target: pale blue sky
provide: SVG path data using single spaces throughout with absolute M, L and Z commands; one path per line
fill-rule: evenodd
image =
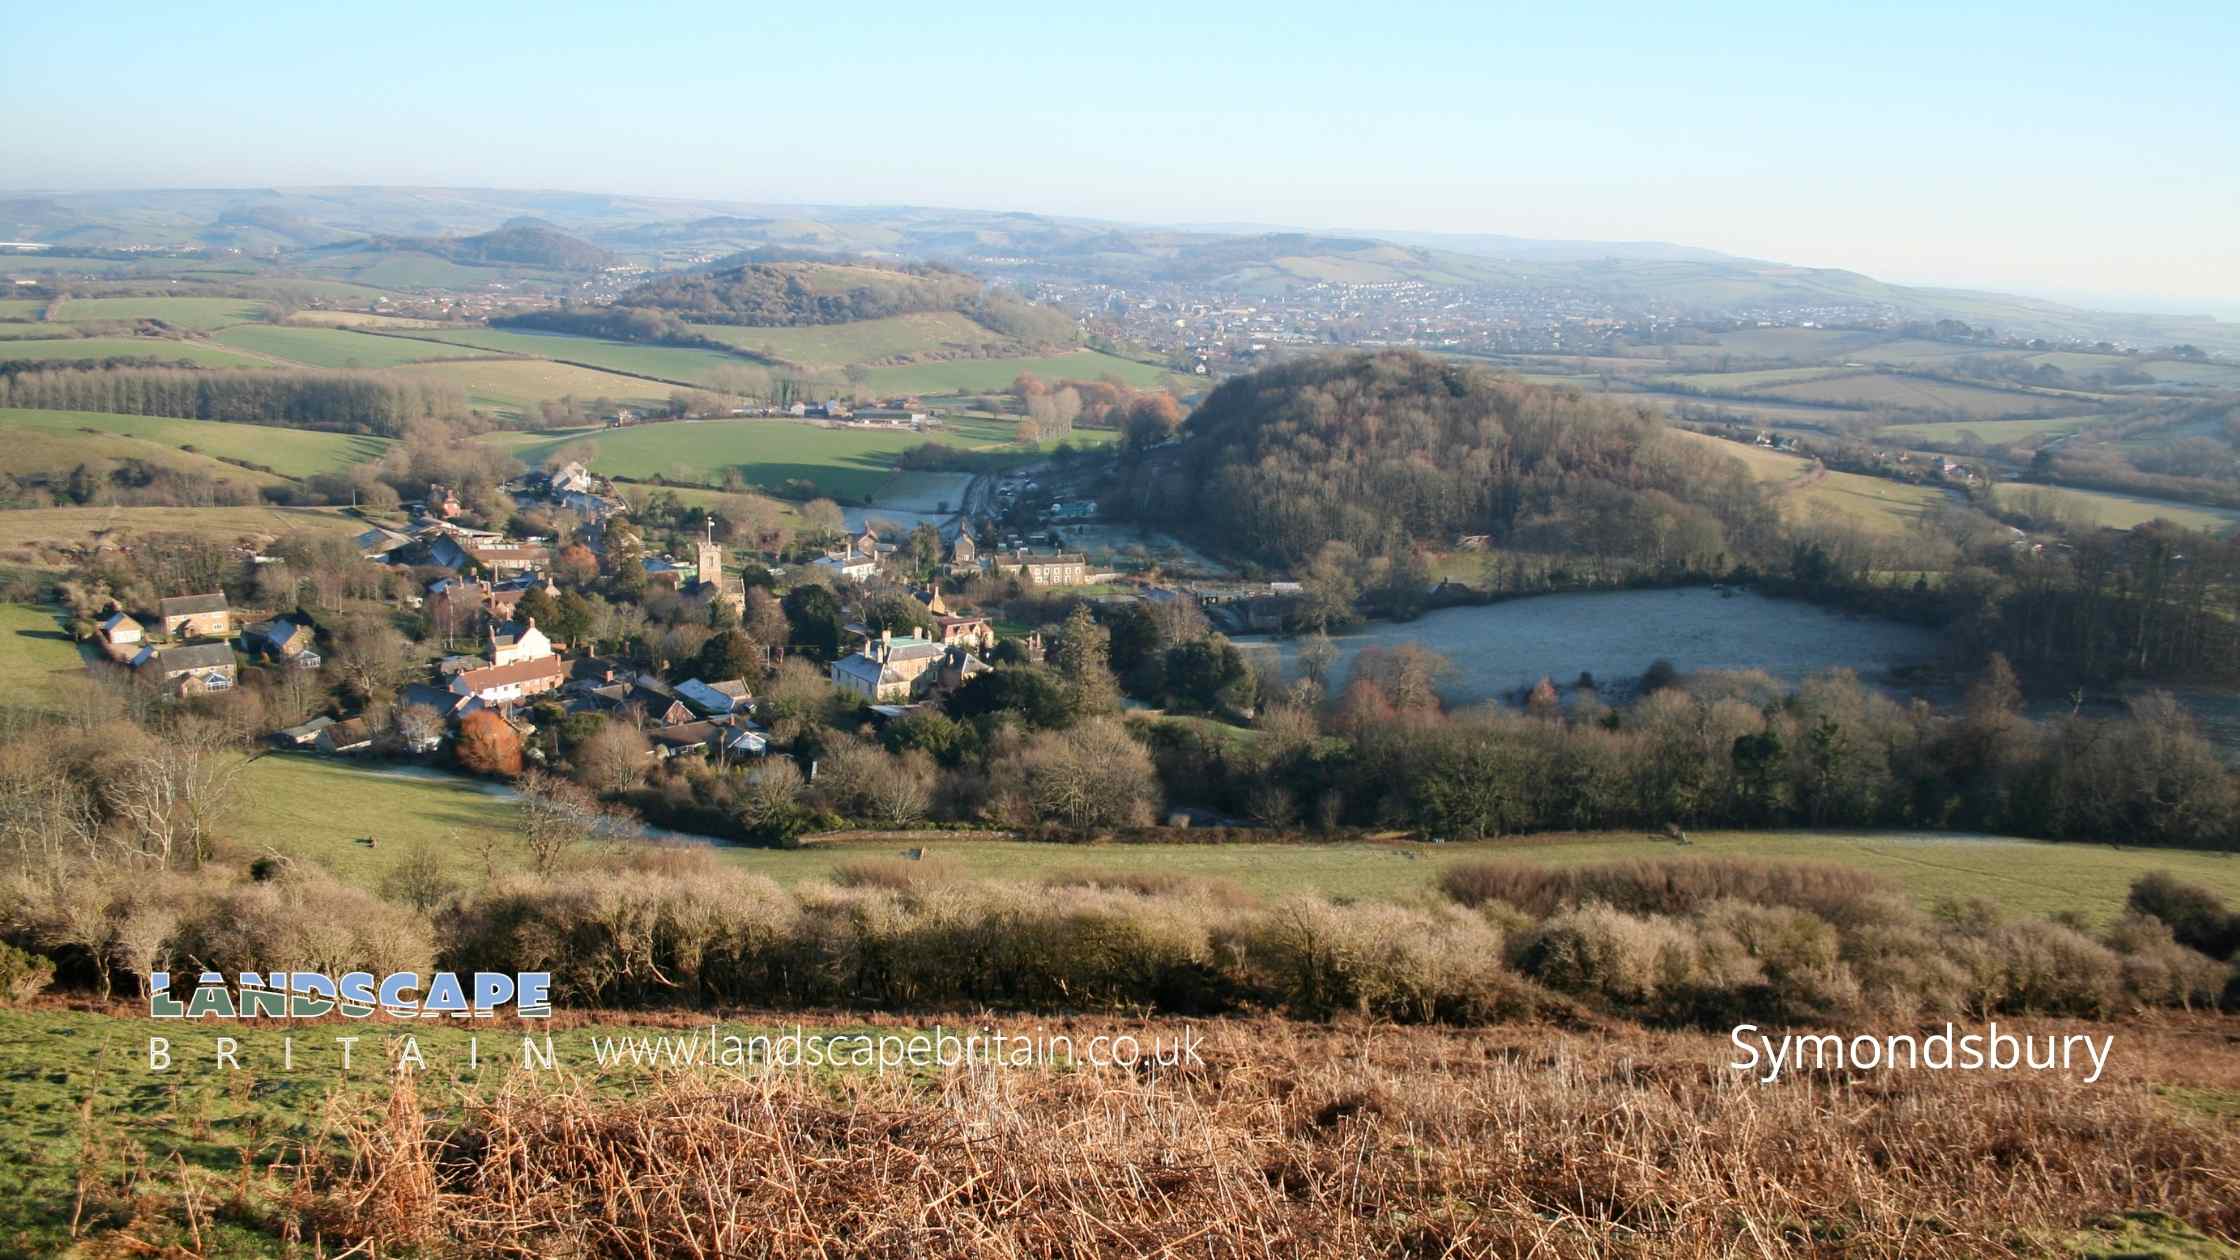
M 2240 309 L 2240 4 L 2050 4 L 1956 13 L 1944 5 L 1612 5 L 1601 7 L 1326 3 L 1073 6 L 408 3 L 194 8 L 136 3 L 18 5 L 0 45 L 0 187 L 57 188 L 393 183 L 552 188 L 722 198 L 972 206 L 1163 222 L 1237 221 L 1598 239 L 1661 239 L 1908 280 L 2178 299 Z

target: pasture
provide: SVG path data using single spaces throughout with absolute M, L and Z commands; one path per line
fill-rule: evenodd
M 665 398 L 669 387 L 652 381 L 543 360 L 478 358 L 416 364 L 395 369 L 392 374 L 455 384 L 464 389 L 469 407 L 498 415 L 532 416 L 541 401 L 571 397 L 582 400 L 605 398 L 627 406 L 653 405 Z M 433 348 L 437 343 L 418 343 Z
M 743 366 L 747 360 L 720 352 L 691 348 L 625 343 L 578 336 L 476 328 L 430 330 L 413 334 L 416 338 L 500 353 L 566 362 L 610 372 L 696 386 L 711 386 L 714 374 L 722 368 Z
M 402 338 L 372 335 L 339 328 L 294 327 L 265 324 L 242 324 L 217 332 L 213 339 L 227 346 L 315 368 L 330 369 L 381 369 L 419 361 L 474 357 L 476 350 Z
M 1002 391 L 1022 372 L 1030 373 L 1052 384 L 1064 380 L 1092 381 L 1112 377 L 1137 388 L 1190 388 L 1167 369 L 1084 349 L 1059 356 L 955 360 L 871 369 L 869 385 L 881 395 L 942 395 Z
M 2051 504 L 2051 510 L 2064 519 L 2088 525 L 2127 530 L 2156 519 L 2168 520 L 2190 529 L 2222 533 L 2240 521 L 2240 511 L 2140 497 L 2116 492 L 2005 482 L 1993 488 L 1993 496 L 2000 506 L 2017 510 L 2040 511 L 2042 504 Z
M 130 460 L 169 473 L 202 477 L 249 492 L 289 484 L 286 477 L 239 467 L 208 456 L 180 450 L 164 444 L 103 431 L 10 426 L 0 412 L 0 437 L 6 441 L 6 470 L 11 476 L 57 485 L 70 478 L 74 470 L 83 467 L 104 480 L 112 469 Z
M 363 311 L 314 309 L 299 311 L 289 316 L 286 324 L 331 327 L 357 327 L 377 329 L 425 329 L 446 327 L 441 321 Z
M 1988 446 L 2028 443 L 2033 444 L 2035 439 L 2079 432 L 2099 418 L 2092 416 L 2064 416 L 2033 419 L 1974 421 L 1893 425 L 1878 431 L 1879 436 L 1887 440 L 1910 443 L 1957 443 L 1971 438 Z
M 52 609 L 16 603 L 0 603 L 0 669 L 17 682 L 15 699 L 41 705 L 51 702 L 66 682 L 83 677 L 84 660 Z
M 161 507 L 75 507 L 0 511 L 0 549 L 75 548 L 89 546 L 99 538 L 119 542 L 155 534 L 183 534 L 226 545 L 243 544 L 264 545 L 299 530 L 351 535 L 364 531 L 365 522 L 336 508 L 255 507 L 189 508 Z
M 1820 469 L 1808 458 L 1680 430 L 1694 440 L 1717 443 L 1717 449 L 1740 460 L 1756 479 L 1773 486 L 1783 513 L 1796 523 L 1823 522 L 1848 526 L 1873 534 L 1896 535 L 1907 531 L 1924 511 L 1950 498 L 1943 490 L 1864 475 Z
M 259 318 L 263 304 L 255 300 L 226 297 L 72 297 L 60 302 L 51 319 L 71 323 L 90 322 L 155 320 L 180 330 L 205 332 Z
M 222 460 L 236 460 L 264 466 L 291 478 L 336 471 L 381 457 L 390 440 L 374 436 L 331 433 L 273 426 L 101 413 L 0 408 L 0 428 L 19 434 L 77 434 L 88 428 L 175 452 L 186 451 Z
M 1860 408 L 1900 408 L 1936 412 L 1963 418 L 1984 419 L 2044 412 L 2062 404 L 2061 400 L 1977 386 L 1878 372 L 1871 372 L 1761 387 L 1751 392 L 1765 397 Z
M 2240 902 L 2240 860 L 2213 854 L 1936 833 L 1696 832 L 1684 852 L 1660 837 L 1625 832 L 1567 833 L 1441 845 L 1363 840 L 1289 843 L 1076 845 L 1023 842 L 956 832 L 926 841 L 876 837 L 815 841 L 796 851 L 717 845 L 713 851 L 725 864 L 788 884 L 827 877 L 846 863 L 928 844 L 938 859 L 967 877 L 1031 881 L 1082 870 L 1171 874 L 1231 882 L 1264 899 L 1300 892 L 1404 900 L 1434 893 L 1441 872 L 1459 863 L 1495 858 L 1564 865 L 1646 857 L 1725 856 L 1828 862 L 1885 875 L 1925 907 L 1943 898 L 1983 896 L 2019 913 L 2077 912 L 2098 923 L 2118 917 L 2130 881 L 2149 870 L 2167 870 Z M 508 826 L 515 806 L 486 783 L 466 778 L 422 776 L 292 754 L 259 758 L 243 773 L 242 808 L 227 831 L 244 853 L 261 853 L 268 847 L 318 863 L 351 883 L 373 884 L 414 846 L 426 842 L 451 874 L 478 883 L 484 874 L 473 839 Z
M 0 361 L 27 362 L 47 361 L 90 362 L 112 359 L 140 359 L 169 364 L 182 362 L 198 367 L 225 368 L 258 368 L 271 366 L 270 361 L 207 343 L 148 337 L 92 337 L 48 340 L 0 339 Z
M 914 356 L 986 354 L 1016 347 L 1014 342 L 955 311 L 918 313 L 837 324 L 782 327 L 747 327 L 724 325 L 693 325 L 693 331 L 748 352 L 813 368 L 838 368 L 853 364 L 868 364 Z
M 508 442 L 516 457 L 533 466 L 561 447 L 586 442 L 596 451 L 590 465 L 602 474 L 642 480 L 660 476 L 674 481 L 712 485 L 720 482 L 726 470 L 737 468 L 747 483 L 774 490 L 790 480 L 812 481 L 822 494 L 847 502 L 862 502 L 889 477 L 901 452 L 930 439 L 906 429 L 828 428 L 791 420 L 726 420 L 661 422 L 608 430 L 578 431 L 537 441 Z

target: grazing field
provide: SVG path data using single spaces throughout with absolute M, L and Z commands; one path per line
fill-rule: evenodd
M 269 360 L 239 353 L 207 343 L 148 337 L 94 337 L 45 340 L 0 339 L 0 361 L 51 361 L 85 362 L 112 359 L 149 359 L 167 364 L 184 362 L 200 367 L 235 368 L 257 368 L 273 366 Z
M 1656 348 L 1675 360 L 1713 358 L 1724 356 L 1816 362 L 1850 354 L 1883 340 L 1883 334 L 1867 331 L 1843 331 L 1789 327 L 1739 329 L 1719 334 L 1714 344 L 1661 346 Z
M 52 701 L 64 682 L 83 676 L 84 659 L 52 610 L 23 604 L 0 603 L 0 669 L 18 684 L 11 688 L 13 702 L 44 705 Z
M 747 364 L 743 358 L 714 351 L 679 347 L 634 344 L 558 334 L 519 332 L 483 328 L 461 330 L 441 329 L 415 333 L 414 337 L 489 351 L 573 363 L 600 370 L 698 386 L 710 385 L 717 370 Z
M 345 328 L 356 327 L 379 329 L 432 329 L 452 326 L 439 321 L 365 311 L 331 310 L 301 310 L 289 316 L 286 324 Z
M 2155 519 L 2168 520 L 2191 529 L 2221 532 L 2240 522 L 2240 511 L 2146 498 L 2122 493 L 2020 483 L 2004 483 L 1993 488 L 1994 499 L 2003 507 L 2035 511 L 2034 503 L 2050 501 L 2057 515 L 2085 524 L 2127 530 Z
M 2004 445 L 2057 435 L 2079 432 L 2100 417 L 2092 416 L 2067 416 L 2035 419 L 1978 421 L 1893 425 L 1878 431 L 1880 438 L 1902 442 L 1929 443 L 1950 443 L 1972 438 L 1988 446 Z
M 930 439 L 908 430 L 832 428 L 781 420 L 669 421 L 550 437 L 540 441 L 507 443 L 524 463 L 535 465 L 560 446 L 588 442 L 597 452 L 590 465 L 603 475 L 647 479 L 657 476 L 688 483 L 717 484 L 727 469 L 737 468 L 748 483 L 772 490 L 796 479 L 814 483 L 822 494 L 849 502 L 860 502 L 892 474 L 899 453 Z
M 2209 853 L 2039 842 L 1943 833 L 1801 832 L 1703 832 L 1683 852 L 1667 840 L 1638 833 L 1577 833 L 1440 845 L 1392 842 L 1074 845 L 983 839 L 962 832 L 924 839 L 871 838 L 819 841 L 793 851 L 720 845 L 713 850 L 725 863 L 788 884 L 827 877 L 844 864 L 929 844 L 937 858 L 970 878 L 1034 880 L 1075 871 L 1156 872 L 1229 881 L 1262 898 L 1300 891 L 1406 900 L 1433 892 L 1441 872 L 1458 863 L 1497 857 L 1567 866 L 1635 857 L 1733 856 L 1826 861 L 1886 875 L 1926 907 L 1945 897 L 1985 896 L 2022 914 L 2073 911 L 2099 922 L 2117 917 L 2130 882 L 2146 870 L 2166 870 L 2240 901 L 2240 860 Z M 412 846 L 425 841 L 453 874 L 479 880 L 482 862 L 467 841 L 508 823 L 514 806 L 487 783 L 283 754 L 258 758 L 244 774 L 244 807 L 227 834 L 248 855 L 274 849 L 316 862 L 353 883 L 375 882 Z
M 1016 342 L 954 311 L 918 313 L 838 324 L 783 327 L 745 327 L 725 325 L 692 325 L 695 332 L 747 351 L 809 367 L 828 368 L 880 362 L 910 356 L 990 353 L 1016 348 Z
M 116 542 L 156 534 L 184 534 L 228 545 L 249 541 L 260 545 L 301 530 L 352 535 L 363 531 L 366 523 L 335 508 L 245 507 L 176 508 L 172 507 L 75 507 L 0 511 L 0 548 L 85 547 L 102 537 Z
M 1857 407 L 1886 407 L 1936 411 L 1961 417 L 1978 419 L 2022 415 L 2049 410 L 2061 404 L 2061 400 L 1975 386 L 1885 373 L 1863 373 L 1790 384 L 1767 386 L 1753 391 L 1765 397 Z
M 1022 371 L 1053 383 L 1063 380 L 1097 380 L 1111 376 L 1137 388 L 1184 387 L 1184 382 L 1166 369 L 1087 350 L 1064 355 L 1026 358 L 960 360 L 871 369 L 870 386 L 881 394 L 918 394 L 935 395 L 997 391 L 1007 388 Z
M 271 473 L 242 468 L 211 457 L 148 440 L 97 430 L 23 427 L 9 424 L 6 417 L 14 413 L 0 412 L 0 441 L 6 442 L 5 471 L 12 476 L 57 485 L 71 477 L 74 470 L 83 467 L 104 480 L 110 471 L 129 460 L 174 474 L 200 477 L 235 487 L 246 497 L 253 497 L 256 491 L 290 484 L 288 478 Z
M 332 472 L 382 457 L 391 442 L 377 436 L 330 433 L 273 426 L 101 413 L 0 408 L 0 428 L 21 433 L 76 433 L 91 428 L 179 452 L 187 448 L 200 455 L 261 465 L 291 478 Z
M 243 324 L 216 332 L 214 340 L 228 346 L 317 368 L 335 369 L 392 367 L 423 360 L 438 360 L 470 357 L 483 353 L 471 349 L 330 328 L 276 326 L 267 324 Z
M 476 291 L 495 281 L 506 279 L 512 269 L 464 266 L 432 254 L 415 251 L 358 249 L 316 255 L 310 265 L 323 272 L 346 279 L 352 292 L 362 293 L 371 290 L 435 290 Z
M 58 322 L 80 322 L 158 320 L 174 328 L 191 331 L 207 331 L 260 318 L 263 303 L 239 297 L 158 297 L 69 298 L 60 303 L 52 318 Z
M 570 397 L 586 401 L 603 398 L 625 405 L 651 405 L 665 398 L 669 387 L 653 381 L 544 360 L 522 359 L 464 359 L 459 361 L 417 364 L 392 370 L 395 374 L 455 384 L 464 389 L 470 407 L 488 413 L 521 417 L 533 415 L 540 401 Z
M 34 318 L 49 304 L 43 300 L 21 299 L 0 299 L 0 319 L 13 320 Z
M 1688 432 L 1695 440 L 1717 443 L 1717 449 L 1742 461 L 1756 479 L 1775 486 L 1784 515 L 1797 522 L 1826 521 L 1880 534 L 1896 535 L 1909 529 L 1926 509 L 1950 500 L 1950 495 L 1939 489 L 1868 476 L 1822 469 L 1808 458 Z

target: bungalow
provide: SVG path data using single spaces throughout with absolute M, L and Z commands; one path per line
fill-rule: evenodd
M 270 739 L 284 746 L 302 748 L 311 746 L 326 729 L 336 724 L 335 718 L 320 714 L 303 723 L 274 732 Z
M 711 750 L 720 750 L 726 756 L 759 756 L 768 750 L 765 734 L 747 728 L 701 720 L 659 727 L 648 732 L 647 736 L 657 755 L 664 758 L 695 754 L 705 754 Z
M 159 602 L 159 611 L 163 624 L 163 634 L 173 638 L 227 638 L 233 634 L 233 618 L 224 593 L 210 593 L 163 598 Z
M 708 683 L 696 678 L 677 685 L 676 692 L 684 702 L 708 716 L 725 716 L 751 706 L 751 699 L 743 679 L 737 679 Z
M 474 699 L 486 707 L 503 707 L 516 704 L 559 687 L 566 676 L 566 664 L 557 656 L 547 655 L 481 669 L 467 670 L 452 676 L 449 689 L 453 694 Z
M 363 717 L 356 717 L 328 726 L 317 735 L 314 745 L 317 751 L 329 755 L 351 755 L 369 750 L 373 743 L 373 731 Z
M 249 655 L 299 668 L 317 669 L 323 662 L 315 647 L 315 630 L 307 617 L 297 614 L 272 619 L 251 625 L 242 634 L 242 648 Z
M 186 693 L 226 690 L 235 685 L 237 668 L 232 649 L 224 643 L 201 643 L 161 649 L 146 646 L 131 662 L 134 669 L 164 685 Z

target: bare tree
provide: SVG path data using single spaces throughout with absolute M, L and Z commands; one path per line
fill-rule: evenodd
M 604 794 L 619 793 L 637 785 L 644 777 L 651 751 L 647 738 L 632 724 L 610 719 L 572 749 L 571 758 L 577 780 L 594 791 Z
M 181 723 L 166 739 L 160 740 L 103 785 L 103 798 L 113 816 L 126 824 L 138 856 L 164 867 L 178 863 L 197 867 L 210 856 L 216 829 L 237 798 L 238 779 L 248 760 L 197 729 L 195 723 Z
M 593 838 L 608 814 L 589 792 L 573 782 L 540 770 L 529 770 L 516 781 L 521 801 L 515 829 L 536 874 L 549 874 L 568 850 Z

